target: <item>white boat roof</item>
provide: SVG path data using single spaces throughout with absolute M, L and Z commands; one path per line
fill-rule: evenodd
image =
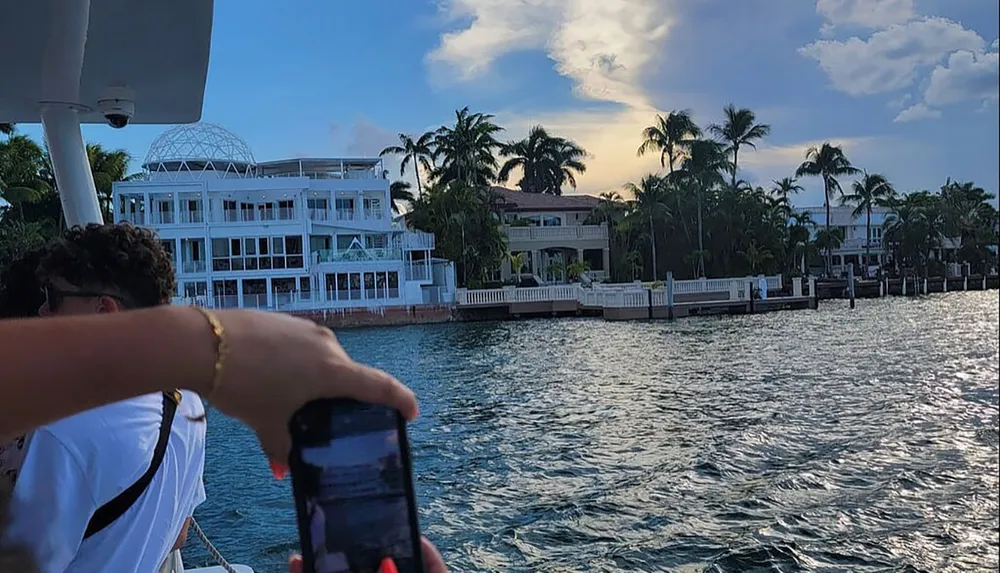
M 198 121 L 201 117 L 209 60 L 214 4 L 213 0 L 90 0 L 90 16 L 83 67 L 76 102 L 95 110 L 80 115 L 82 123 L 104 123 L 103 116 L 97 111 L 97 103 L 108 86 L 125 86 L 134 93 L 135 113 L 130 124 L 172 124 Z M 0 0 L 0 21 L 4 24 L 0 38 L 0 77 L 5 79 L 0 94 L 0 123 L 39 123 L 39 101 L 50 99 L 43 88 L 53 76 L 65 77 L 67 71 L 51 64 L 45 47 L 64 9 L 66 0 Z

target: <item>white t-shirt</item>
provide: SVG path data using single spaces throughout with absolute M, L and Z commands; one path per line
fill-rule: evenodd
M 184 391 L 175 415 L 163 463 L 144 493 L 124 515 L 90 538 L 83 540 L 87 525 L 96 510 L 136 482 L 149 469 L 162 421 L 162 393 L 152 394 L 96 408 L 34 430 L 18 476 L 11 505 L 12 523 L 3 541 L 28 546 L 36 553 L 42 573 L 76 572 L 155 573 L 178 538 L 184 522 L 206 498 L 202 478 L 204 468 L 206 423 L 187 420 L 204 414 L 204 407 L 199 395 Z

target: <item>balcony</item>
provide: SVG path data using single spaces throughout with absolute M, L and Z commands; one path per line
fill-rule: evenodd
M 230 223 L 239 222 L 262 222 L 285 221 L 295 221 L 297 214 L 295 207 L 291 208 L 265 209 L 258 210 L 248 209 L 224 209 L 220 212 L 216 211 L 212 219 L 216 222 L 226 222 Z
M 206 261 L 194 261 L 189 260 L 181 262 L 181 269 L 182 273 L 186 274 L 197 273 L 202 273 L 206 272 L 207 265 Z
M 870 249 L 882 249 L 882 240 L 879 236 L 866 241 L 864 238 L 852 238 L 843 240 L 838 250 L 857 250 L 866 248 L 866 242 Z
M 190 224 L 199 224 L 205 222 L 204 211 L 199 210 L 187 211 L 182 211 L 180 219 L 181 223 Z
M 565 241 L 608 241 L 608 228 L 603 225 L 578 225 L 574 226 L 538 226 L 522 227 L 506 226 L 508 242 L 542 242 Z
M 405 250 L 435 250 L 435 234 L 418 231 L 406 231 L 402 236 L 402 248 Z
M 402 250 L 393 248 L 372 248 L 368 249 L 326 250 L 324 249 L 312 251 L 313 263 L 338 262 L 392 261 L 402 260 Z
M 306 212 L 310 220 L 320 222 L 328 222 L 339 221 L 343 222 L 364 221 L 380 221 L 386 218 L 385 213 L 380 209 L 367 209 L 360 211 L 348 208 L 344 208 L 333 210 L 318 208 L 311 208 Z

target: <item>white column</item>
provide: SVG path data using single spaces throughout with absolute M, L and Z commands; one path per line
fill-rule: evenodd
M 242 308 L 244 304 L 243 290 L 242 279 L 236 279 L 237 284 L 237 288 L 238 306 Z
M 267 304 L 268 308 L 273 308 L 274 302 L 273 297 L 271 277 L 266 277 L 266 288 Z
M 179 193 L 175 191 L 172 193 L 173 199 L 173 223 L 180 223 L 180 200 Z
M 41 116 L 46 142 L 48 146 L 67 226 L 71 227 L 90 223 L 103 223 L 90 166 L 81 132 L 77 111 L 68 105 L 50 104 L 42 109 Z
M 45 72 L 42 76 L 41 100 L 49 103 L 42 105 L 41 118 L 45 140 L 48 146 L 64 215 L 68 226 L 103 222 L 91 171 L 80 128 L 78 112 L 79 90 L 90 18 L 90 0 L 59 0 L 51 3 L 46 23 L 47 34 L 42 37 L 36 49 L 42 53 Z
M 793 277 L 792 281 L 793 289 L 793 297 L 802 297 L 802 277 Z

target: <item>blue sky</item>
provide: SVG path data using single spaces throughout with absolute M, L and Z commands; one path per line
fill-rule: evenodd
M 588 174 L 580 179 L 580 191 L 594 194 L 613 189 L 658 167 L 656 158 L 635 158 L 640 132 L 657 111 L 688 108 L 703 126 L 717 120 L 726 102 L 753 109 L 774 131 L 756 152 L 741 153 L 746 179 L 766 182 L 792 173 L 808 146 L 828 139 L 842 144 L 855 165 L 886 174 L 902 190 L 939 187 L 946 177 L 974 180 L 995 194 L 998 187 L 998 5 L 984 0 L 476 0 L 382 0 L 375 2 L 217 1 L 212 55 L 203 118 L 244 136 L 259 160 L 293 156 L 374 155 L 401 132 L 416 133 L 448 122 L 459 106 L 496 114 L 510 138 L 520 138 L 534 122 L 577 141 L 591 153 Z M 127 149 L 139 161 L 163 126 L 134 126 L 118 131 L 102 126 L 87 126 L 87 140 Z M 818 181 L 813 181 L 795 202 L 800 205 L 821 203 Z M 38 136 L 37 126 L 22 126 L 25 132 Z

